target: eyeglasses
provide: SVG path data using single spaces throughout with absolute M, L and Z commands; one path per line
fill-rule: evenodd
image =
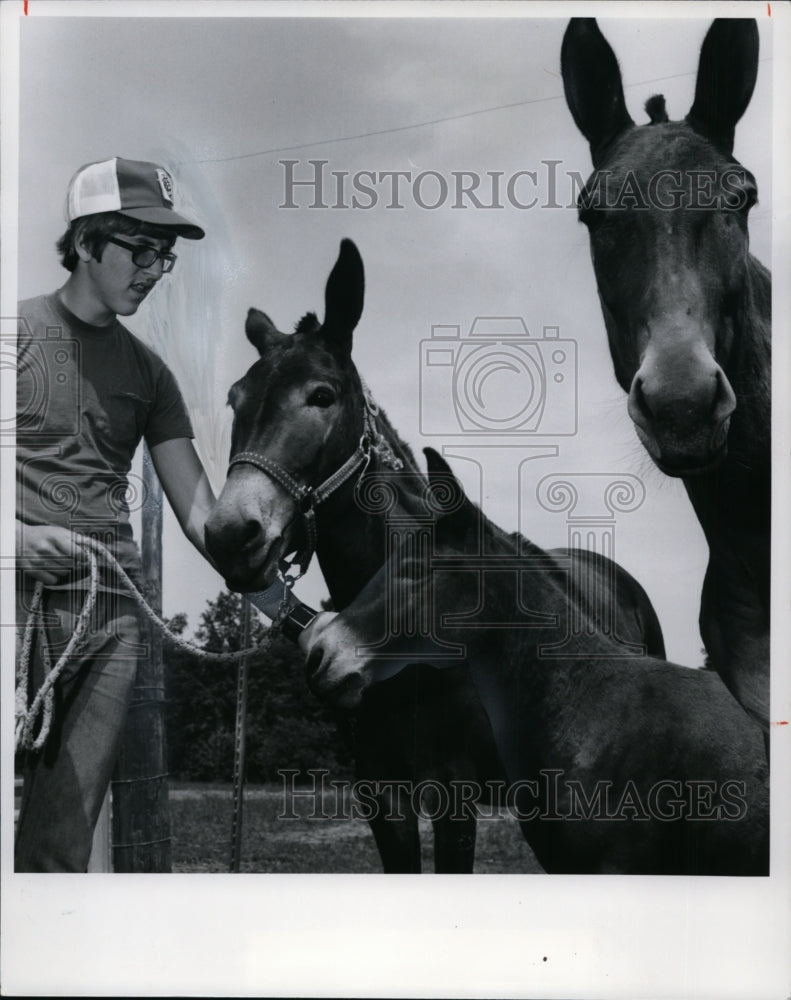
M 171 271 L 178 257 L 170 252 L 161 251 L 152 246 L 144 244 L 140 245 L 130 243 L 116 237 L 108 237 L 107 241 L 130 251 L 133 264 L 141 269 L 150 268 L 159 259 L 162 263 L 162 272 L 167 273 Z

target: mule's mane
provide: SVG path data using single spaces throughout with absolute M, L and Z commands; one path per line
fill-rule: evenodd
M 401 460 L 404 466 L 408 471 L 423 474 L 410 447 L 400 436 L 393 426 L 384 410 L 379 407 L 376 420 L 378 429 L 397 458 Z
M 311 312 L 307 312 L 298 322 L 295 327 L 294 333 L 310 333 L 315 332 L 320 328 L 320 324 L 315 313 Z
M 650 97 L 645 104 L 645 111 L 649 116 L 650 120 L 649 124 L 653 125 L 670 121 L 666 111 L 664 94 L 657 94 Z
M 728 375 L 740 401 L 731 428 L 730 460 L 749 468 L 768 463 L 771 450 L 771 275 L 762 263 L 749 254 L 746 262 L 748 279 L 744 295 L 735 319 L 737 324 L 736 349 L 728 367 Z

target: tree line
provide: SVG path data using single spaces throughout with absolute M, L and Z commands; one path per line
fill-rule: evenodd
M 255 783 L 279 781 L 277 770 L 326 768 L 339 777 L 351 776 L 351 757 L 344 719 L 331 713 L 311 694 L 305 679 L 304 658 L 295 643 L 277 635 L 268 646 L 265 661 L 248 665 L 246 757 L 246 780 Z M 237 665 L 220 665 L 206 661 L 167 643 L 164 651 L 169 773 L 178 780 L 229 782 L 232 778 L 235 740 L 237 683 Z M 225 591 L 208 603 L 195 634 L 196 644 L 210 652 L 235 652 L 241 648 L 241 597 Z M 251 644 L 260 644 L 269 631 L 253 611 L 251 627 Z M 187 628 L 187 616 L 179 613 L 168 621 L 170 629 L 180 636 Z

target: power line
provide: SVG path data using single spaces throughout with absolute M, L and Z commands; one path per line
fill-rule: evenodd
M 280 147 L 276 147 L 247 153 L 195 161 L 201 163 L 225 162 L 244 159 L 277 153 L 295 151 L 303 149 L 383 135 L 397 133 L 490 113 L 495 111 L 509 109 L 531 104 L 543 103 L 558 100 L 555 96 L 505 104 L 492 107 L 386 129 L 374 130 L 366 132 Z
M 202 159 L 195 161 L 202 164 L 230 162 L 280 153 L 290 152 L 338 143 L 403 132 L 492 113 L 498 111 L 562 100 L 561 94 L 509 103 L 405 125 L 302 143 L 271 148 L 227 156 Z M 626 90 L 675 79 L 693 76 L 692 71 L 635 82 L 625 87 Z

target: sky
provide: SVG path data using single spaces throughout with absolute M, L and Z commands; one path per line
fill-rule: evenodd
M 175 173 L 178 204 L 198 217 L 209 234 L 199 246 L 180 241 L 178 267 L 127 325 L 159 351 L 174 370 L 192 411 L 198 448 L 216 489 L 223 483 L 228 454 L 227 389 L 256 358 L 242 331 L 247 309 L 254 304 L 288 332 L 306 310 L 323 310 L 323 287 L 343 236 L 355 239 L 366 265 L 366 299 L 352 354 L 375 397 L 412 448 L 444 447 L 471 495 L 481 495 L 486 513 L 508 530 L 518 529 L 544 548 L 568 544 L 566 515 L 542 510 L 534 497 L 538 481 L 548 474 L 589 473 L 638 476 L 647 491 L 641 508 L 615 519 L 615 557 L 645 585 L 661 617 L 670 659 L 694 665 L 701 661 L 695 609 L 706 558 L 703 540 L 680 485 L 655 472 L 636 440 L 608 356 L 584 228 L 575 219 L 571 173 L 588 176 L 589 152 L 564 103 L 558 61 L 565 19 L 450 20 L 443 18 L 69 18 L 37 16 L 22 22 L 19 220 L 19 298 L 52 290 L 65 280 L 52 246 L 63 227 L 62 203 L 70 176 L 80 164 L 114 155 L 161 161 Z M 533 340 L 548 326 L 576 344 L 578 429 L 571 437 L 497 435 L 474 447 L 440 399 L 432 436 L 421 433 L 420 347 L 434 326 L 459 326 L 463 339 L 477 316 L 522 317 Z M 648 95 L 664 92 L 671 117 L 683 117 L 692 101 L 698 49 L 709 21 L 614 20 L 600 21 L 622 67 L 627 103 L 637 123 Z M 752 249 L 770 264 L 771 33 L 763 22 L 757 91 L 737 132 L 736 148 L 757 178 L 762 200 L 751 216 Z M 163 611 L 188 613 L 191 630 L 223 582 L 188 545 L 170 515 L 165 522 Z M 362 171 L 406 171 L 393 208 L 392 180 L 374 184 L 374 195 L 360 193 L 354 208 L 355 184 L 373 186 Z M 481 175 L 478 202 L 454 196 L 461 171 Z M 327 593 L 315 566 L 298 592 L 314 604 Z M 558 454 L 523 464 L 534 444 L 556 444 Z M 325 186 L 316 208 L 312 188 L 286 183 L 314 178 L 319 169 Z M 423 395 L 443 392 L 443 370 Z M 559 413 L 568 401 L 560 396 L 548 401 Z M 500 173 L 499 195 L 493 194 L 491 174 Z
M 3 316 L 12 316 L 16 300 L 52 291 L 66 280 L 55 254 L 67 184 L 78 165 L 112 156 L 158 160 L 174 173 L 177 206 L 205 226 L 205 241 L 177 244 L 178 265 L 127 325 L 163 355 L 178 379 L 193 417 L 198 449 L 216 489 L 222 487 L 229 454 L 228 388 L 256 358 L 242 331 L 248 307 L 262 308 L 287 332 L 307 310 L 322 312 L 324 285 L 344 236 L 356 241 L 366 265 L 366 299 L 352 355 L 381 407 L 416 453 L 429 444 L 444 451 L 466 487 L 496 522 L 546 548 L 568 544 L 571 525 L 566 513 L 542 509 L 536 489 L 551 474 L 587 486 L 576 514 L 600 514 L 603 483 L 621 479 L 634 485 L 643 503 L 609 523 L 617 559 L 644 584 L 660 616 L 670 659 L 694 666 L 702 661 L 696 614 L 707 551 L 680 484 L 656 472 L 636 438 L 612 372 L 584 229 L 569 204 L 570 175 L 590 173 L 589 152 L 565 105 L 558 61 L 568 9 L 538 4 L 488 6 L 492 18 L 470 18 L 480 5 L 345 5 L 342 17 L 294 16 L 338 11 L 329 5 L 142 3 L 51 4 L 29 0 L 27 16 L 5 18 L 3 26 Z M 496 950 L 502 992 L 523 995 L 527 944 L 584 957 L 564 963 L 565 994 L 586 994 L 614 968 L 643 982 L 648 958 L 655 992 L 711 995 L 712 975 L 738 993 L 739 956 L 748 952 L 750 971 L 770 968 L 776 933 L 787 927 L 787 887 L 782 888 L 782 918 L 766 930 L 767 892 L 740 885 L 738 922 L 713 885 L 692 894 L 685 880 L 607 880 L 606 903 L 587 879 L 584 893 L 556 880 L 477 882 L 473 901 L 457 881 L 435 899 L 430 880 L 411 883 L 405 896 L 389 881 L 384 907 L 381 881 L 287 882 L 231 881 L 215 876 L 207 898 L 182 877 L 175 899 L 140 877 L 123 908 L 108 904 L 104 883 L 25 882 L 11 900 L 36 919 L 8 920 L 10 894 L 4 889 L 4 944 L 45 939 L 63 959 L 50 965 L 59 986 L 89 927 L 95 983 L 156 981 L 157 989 L 256 992 L 261 981 L 282 995 L 292 989 L 296 964 L 303 970 L 306 929 L 314 966 L 344 981 L 346 996 L 381 956 L 392 966 L 393 926 L 413 964 L 399 963 L 398 990 L 426 996 L 427 984 L 451 982 L 439 960 L 460 938 L 470 946 L 453 970 L 491 995 L 492 975 L 471 963 Z M 422 362 L 434 328 L 458 327 L 460 358 L 477 316 L 523 320 L 533 356 L 553 357 L 542 331 L 556 327 L 564 352 L 562 389 L 552 390 L 538 433 L 474 439 L 458 422 L 441 370 L 428 389 Z M 620 4 L 601 7 L 600 24 L 620 60 L 629 112 L 641 124 L 647 97 L 663 92 L 671 119 L 681 119 L 691 106 L 699 48 L 712 12 L 712 4 Z M 772 265 L 773 26 L 789 24 L 774 4 L 750 4 L 759 21 L 761 52 L 756 91 L 736 134 L 735 153 L 756 176 L 760 199 L 749 218 L 753 253 Z M 191 630 L 224 583 L 189 546 L 168 512 L 164 532 L 164 612 L 187 612 Z M 455 176 L 475 172 L 514 191 L 501 208 L 487 208 L 489 189 L 481 183 L 480 204 L 453 208 Z M 369 172 L 409 172 L 397 209 L 385 184 L 352 207 L 353 179 Z M 310 208 L 310 191 L 297 187 L 289 209 L 284 160 L 303 181 L 324 160 L 326 208 Z M 645 951 L 655 934 L 677 933 L 681 964 Z M 315 566 L 297 593 L 314 606 L 327 592 Z M 19 117 L 9 113 L 18 29 Z M 425 947 L 427 931 L 438 924 L 447 931 L 436 953 Z M 348 969 L 336 956 L 370 931 Z M 512 382 L 486 404 L 508 408 Z M 612 952 L 602 935 L 611 922 L 619 929 Z M 552 168 L 560 207 L 549 207 Z M 201 915 L 210 917 L 208 933 L 191 929 Z M 209 952 L 233 958 L 223 965 L 209 963 Z M 690 954 L 709 962 L 697 977 Z M 735 926 L 739 948 L 722 944 Z M 576 433 L 564 431 L 576 406 Z M 784 796 L 773 796 L 773 809 L 787 808 Z M 120 961 L 109 935 L 118 929 Z M 555 995 L 542 979 L 537 995 Z M 47 919 L 57 934 L 41 933 Z

